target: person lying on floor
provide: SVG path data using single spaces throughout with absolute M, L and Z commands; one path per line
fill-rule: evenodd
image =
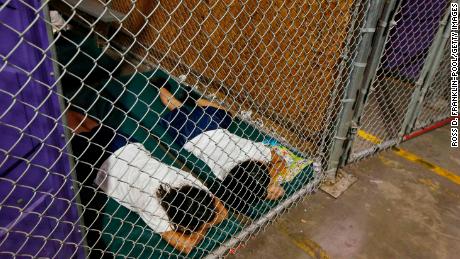
M 263 199 L 276 200 L 284 196 L 284 189 L 275 179 L 277 174 L 286 168 L 284 160 L 273 150 L 261 143 L 242 138 L 232 133 L 227 130 L 232 122 L 232 116 L 220 105 L 201 98 L 195 101 L 194 108 L 190 109 L 184 105 L 171 94 L 165 81 L 151 82 L 159 87 L 161 101 L 170 111 L 163 116 L 160 122 L 167 129 L 167 133 L 173 138 L 175 143 L 193 154 L 205 162 L 211 169 L 218 179 L 222 181 L 225 188 L 241 197 L 249 204 L 254 204 Z M 234 204 L 237 210 L 240 204 Z M 189 99 L 183 102 L 190 102 Z
M 94 179 L 95 185 L 127 208 L 137 213 L 152 230 L 160 234 L 164 240 L 179 251 L 188 254 L 203 238 L 209 228 L 223 221 L 227 216 L 227 211 L 220 200 L 213 196 L 208 189 L 189 173 L 163 163 L 152 157 L 141 143 L 131 142 L 111 128 L 101 125 L 95 120 L 76 111 L 69 111 L 67 115 L 68 124 L 75 134 L 73 138 L 80 138 L 79 147 L 72 146 L 74 150 L 83 150 L 87 157 L 92 157 L 97 167 L 96 176 L 87 176 Z

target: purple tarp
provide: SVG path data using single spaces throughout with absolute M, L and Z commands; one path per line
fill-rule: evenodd
M 55 258 L 84 257 L 83 250 L 76 244 L 81 244 L 82 239 L 79 229 L 77 208 L 74 202 L 75 196 L 72 187 L 69 162 L 64 146 L 63 129 L 59 122 L 60 110 L 52 73 L 52 62 L 46 56 L 50 53 L 41 51 L 48 48 L 48 39 L 42 12 L 33 10 L 41 10 L 41 1 L 31 0 L 0 1 L 0 33 L 1 37 L 0 52 L 0 196 L 0 257 L 11 255 L 30 255 L 38 257 Z M 26 6 L 23 1 L 31 6 Z
M 396 17 L 397 25 L 391 29 L 389 40 L 386 45 L 385 55 L 383 58 L 383 67 L 386 71 L 390 71 L 394 74 L 414 80 L 417 80 L 422 68 L 429 49 L 433 41 L 441 19 L 447 7 L 448 1 L 444 0 L 403 0 L 400 13 Z

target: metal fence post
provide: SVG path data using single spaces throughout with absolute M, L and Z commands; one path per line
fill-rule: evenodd
M 410 116 L 410 120 L 407 125 L 405 133 L 410 133 L 414 127 L 417 120 L 421 112 L 426 95 L 428 89 L 432 83 L 440 65 L 443 56 L 444 50 L 448 41 L 450 34 L 450 13 L 448 10 L 440 24 L 438 32 L 441 36 L 436 38 L 437 42 L 433 43 L 434 44 L 440 42 L 433 49 L 433 57 L 432 62 L 427 64 L 428 71 L 421 89 L 421 94 L 415 106 L 412 114 L 407 114 Z
M 440 23 L 439 27 L 432 44 L 430 48 L 424 65 L 419 78 L 416 83 L 416 87 L 411 98 L 399 135 L 400 139 L 407 133 L 411 130 L 419 113 L 418 111 L 421 107 L 423 100 L 424 95 L 426 92 L 429 85 L 429 81 L 431 81 L 438 66 L 442 55 L 442 51 L 441 46 L 443 46 L 447 40 L 445 37 L 449 31 L 448 27 L 446 33 L 446 26 L 448 22 L 448 18 L 451 12 L 447 11 Z
M 344 53 L 341 55 L 341 59 L 340 63 L 338 67 L 338 74 L 337 79 L 335 85 L 334 90 L 331 95 L 331 100 L 335 100 L 339 98 L 339 92 L 340 86 L 342 82 L 340 79 L 347 77 L 344 74 L 346 69 L 349 64 L 349 58 L 353 52 L 351 48 L 354 44 L 352 43 L 355 30 L 361 25 L 357 25 L 358 18 L 359 14 L 360 4 L 356 4 L 355 8 L 353 12 L 353 16 L 349 31 L 348 32 Z M 331 143 L 327 143 L 334 135 L 334 129 L 329 129 L 327 133 L 322 136 L 320 147 L 321 152 L 318 160 L 322 168 L 326 168 L 328 161 L 330 153 L 328 153 L 328 149 Z M 334 113 L 332 107 L 333 103 L 332 102 L 327 116 L 328 119 L 333 117 Z
M 395 11 L 403 1 L 391 0 L 386 2 L 381 18 L 378 23 L 373 42 L 373 44 L 367 68 L 365 72 L 362 88 L 359 90 L 354 107 L 354 114 L 352 124 L 359 128 L 361 121 L 361 117 L 364 111 L 365 103 L 367 102 L 368 94 L 374 90 L 369 88 L 371 88 L 373 78 L 375 77 L 378 67 L 390 29 L 395 25 L 394 17 Z M 356 134 L 356 129 L 351 132 L 350 138 L 346 145 L 344 152 L 345 157 L 343 159 L 344 163 L 347 163 Z
M 71 171 L 69 175 L 72 180 L 72 187 L 74 191 L 79 190 L 79 186 L 76 180 L 77 179 L 76 172 L 74 169 L 76 164 L 72 152 L 71 144 L 72 134 L 68 127 L 63 127 L 64 133 L 63 137 L 67 143 L 65 152 L 71 155 L 67 155 Z M 81 254 L 74 254 L 71 256 L 78 257 L 87 257 L 89 253 L 88 252 L 88 245 L 86 239 L 86 232 L 84 228 L 83 219 L 83 214 L 82 210 L 80 206 L 76 206 L 79 219 L 78 220 L 79 225 L 75 227 L 78 233 L 81 233 L 83 237 L 80 246 L 82 251 L 75 251 L 77 252 L 81 252 Z M 55 79 L 56 90 L 58 95 L 58 99 L 61 112 L 66 112 L 66 105 L 62 97 L 63 93 L 61 81 L 61 74 L 56 62 L 53 59 L 52 63 L 53 69 L 53 75 L 52 75 Z M 46 21 L 48 22 L 46 26 L 47 34 L 49 42 L 52 42 L 56 39 L 54 39 L 49 6 L 45 2 L 47 1 L 42 1 L 43 5 L 43 13 Z M 57 57 L 56 47 L 55 44 L 50 44 L 49 51 L 52 57 Z M 67 126 L 67 117 L 63 113 L 59 121 L 65 126 Z M 82 204 L 79 192 L 75 197 L 76 204 Z
M 352 64 L 353 65 L 353 69 L 345 91 L 344 97 L 341 101 L 342 103 L 342 107 L 338 124 L 337 130 L 334 137 L 333 136 L 334 141 L 330 156 L 326 173 L 326 177 L 330 180 L 334 179 L 343 154 L 345 150 L 344 147 L 349 137 L 350 130 L 354 128 L 352 124 L 353 113 L 353 109 L 358 91 L 362 86 L 365 71 L 367 67 L 367 61 L 369 56 L 373 38 L 378 20 L 382 12 L 384 1 L 382 0 L 378 0 L 376 1 L 372 1 L 371 0 L 364 27 L 361 31 L 362 35 L 362 39 L 358 47 L 358 52 Z

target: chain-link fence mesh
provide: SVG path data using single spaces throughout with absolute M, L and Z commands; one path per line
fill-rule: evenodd
M 422 70 L 439 27 L 441 20 L 447 9 L 449 1 L 441 0 L 437 1 L 401 1 L 394 17 L 394 25 L 390 30 L 378 68 L 369 90 L 369 96 L 363 112 L 357 136 L 353 144 L 349 161 L 354 161 L 372 154 L 383 148 L 397 144 L 402 138 L 404 131 L 404 126 L 411 100 L 417 98 L 417 90 L 421 85 Z
M 0 4 L 0 32 L 4 40 L 0 53 L 0 128 L 3 134 L 0 152 L 0 255 L 55 258 L 82 257 L 198 257 L 223 255 L 258 232 L 296 202 L 315 191 L 324 178 L 323 172 L 332 148 L 346 89 L 356 65 L 355 58 L 362 47 L 363 34 L 372 32 L 372 28 L 365 28 L 368 17 L 379 14 L 368 0 L 326 1 L 176 1 L 68 0 L 58 1 L 8 0 Z M 416 12 L 426 12 L 422 23 L 403 26 L 392 33 L 378 74 L 368 106 L 379 111 L 365 116 L 364 131 L 380 119 L 385 130 L 373 134 L 391 139 L 397 131 L 381 118 L 399 120 L 393 111 L 409 96 L 445 7 L 435 3 L 408 3 L 402 5 L 397 20 L 409 19 L 416 5 Z M 414 49 L 406 37 L 421 34 L 425 45 Z M 432 85 L 443 84 L 437 77 Z M 394 93 L 387 89 L 398 89 L 402 92 Z M 390 43 L 397 37 L 400 43 Z
M 442 60 L 432 82 L 428 87 L 426 95 L 424 99 L 423 104 L 415 125 L 415 129 L 419 129 L 440 121 L 449 117 L 450 117 L 450 80 L 449 82 L 450 74 L 450 61 L 451 53 L 450 48 L 446 46 L 443 53 Z
M 25 1 L 9 1 L 2 9 L 3 14 L 28 10 L 30 19 L 22 22 L 24 27 L 16 27 L 2 19 L 2 26 L 18 39 L 7 52 L 2 52 L 5 70 L 16 66 L 14 51 L 22 44 L 34 47 L 37 62 L 55 66 L 55 71 L 50 67 L 44 72 L 49 81 L 43 86 L 48 92 L 43 100 L 62 99 L 62 107 L 49 108 L 58 113 L 51 126 L 68 131 L 67 144 L 59 132 L 59 151 L 64 160 L 69 156 L 73 162 L 71 169 L 58 171 L 65 182 L 55 188 L 75 185 L 74 191 L 61 197 L 73 211 L 80 210 L 69 221 L 76 236 L 69 241 L 77 255 L 81 246 L 92 256 L 115 255 L 141 257 L 182 256 L 203 257 L 239 234 L 238 243 L 246 240 L 238 233 L 253 234 L 294 202 L 316 189 L 321 179 L 321 166 L 331 141 L 326 132 L 332 132 L 344 83 L 348 79 L 349 66 L 360 38 L 359 29 L 364 20 L 368 5 L 364 2 L 342 1 L 279 2 L 201 1 L 154 2 L 142 1 L 54 1 L 33 5 Z M 19 231 L 17 225 L 6 224 L 1 226 L 5 235 L 2 250 L 12 253 L 35 256 L 56 255 L 50 250 L 38 250 L 34 247 L 11 243 L 11 237 Z M 35 45 L 25 36 L 29 33 L 43 33 L 46 25 L 53 28 L 49 40 Z M 21 132 L 28 128 L 2 116 L 2 125 Z M 5 89 L 4 93 L 10 102 L 18 102 L 20 91 Z M 22 178 L 29 178 L 28 172 L 15 167 L 14 171 Z M 13 154 L 6 147 L 3 151 L 7 162 Z M 26 80 L 33 80 L 30 71 L 21 71 Z M 15 188 L 21 183 L 13 179 L 10 184 Z M 41 163 L 24 158 L 27 164 Z M 19 106 L 31 104 L 25 98 Z M 13 192 L 6 192 L 4 196 L 9 199 Z M 51 234 L 38 237 L 46 240 Z M 2 114 L 12 113 L 6 108 Z

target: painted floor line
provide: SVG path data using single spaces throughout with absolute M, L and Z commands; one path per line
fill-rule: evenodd
M 279 231 L 290 240 L 291 244 L 292 243 L 311 257 L 311 258 L 316 259 L 330 259 L 330 257 L 324 249 L 318 244 L 312 240 L 309 239 L 302 236 L 299 236 L 289 232 L 286 227 L 281 224 L 278 228 L 278 232 Z
M 425 160 L 422 158 L 406 150 L 397 147 L 393 147 L 392 150 L 398 155 L 404 158 L 409 161 L 419 164 L 440 176 L 441 176 L 455 183 L 460 185 L 460 176 L 455 174 L 452 172 Z M 362 130 L 358 130 L 358 136 L 366 140 L 375 144 L 379 144 L 383 142 L 380 138 Z

